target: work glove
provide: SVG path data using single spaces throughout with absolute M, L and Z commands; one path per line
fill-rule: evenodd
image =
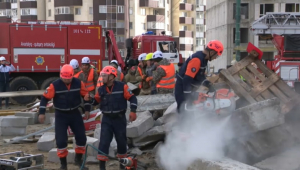
M 137 116 L 135 112 L 131 112 L 129 116 L 129 121 L 131 122 L 136 120 Z
M 152 80 L 154 78 L 152 77 L 147 77 L 146 80 L 146 82 L 148 82 Z

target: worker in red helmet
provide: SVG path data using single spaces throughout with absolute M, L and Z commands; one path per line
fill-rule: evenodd
M 103 115 L 101 123 L 101 133 L 100 137 L 99 150 L 104 153 L 99 152 L 97 158 L 100 162 L 99 161 L 100 170 L 106 170 L 106 161 L 108 161 L 108 157 L 105 155 L 108 155 L 109 151 L 110 144 L 114 135 L 117 143 L 118 158 L 127 158 L 127 141 L 126 132 L 127 122 L 125 114 L 127 109 L 127 101 L 130 101 L 130 107 L 131 111 L 129 117 L 129 121 L 133 121 L 136 120 L 137 98 L 133 94 L 129 88 L 125 83 L 118 81 L 114 81 L 117 76 L 117 69 L 111 66 L 105 66 L 99 75 L 103 77 L 103 85 L 99 87 L 97 92 L 92 100 L 92 104 L 96 105 L 100 102 L 100 109 Z M 124 166 L 120 164 L 120 169 L 125 170 Z M 90 98 L 85 98 L 86 101 Z
M 68 150 L 67 151 L 68 142 L 67 144 L 68 138 L 67 131 L 68 127 L 70 127 L 75 136 L 76 141 L 75 156 L 75 164 L 80 167 L 82 163 L 82 157 L 85 152 L 85 147 L 87 139 L 85 133 L 85 129 L 83 121 L 82 116 L 78 109 L 82 101 L 82 97 L 88 97 L 88 92 L 83 82 L 78 79 L 73 77 L 74 75 L 74 71 L 72 66 L 66 63 L 61 69 L 60 74 L 60 78 L 52 83 L 50 85 L 46 90 L 41 98 L 39 110 L 39 122 L 42 123 L 45 121 L 45 116 L 46 106 L 49 100 L 53 99 L 53 103 L 55 108 L 55 136 L 57 148 L 57 154 L 60 159 L 61 165 L 60 170 L 67 170 L 67 160 Z M 90 114 L 91 104 L 85 101 L 85 116 L 88 120 Z
M 204 51 L 198 51 L 190 56 L 183 64 L 177 75 L 177 80 L 175 86 L 175 97 L 177 104 L 177 110 L 179 114 L 180 112 L 181 107 L 184 102 L 190 103 L 194 100 L 193 93 L 194 92 L 198 89 L 201 84 L 209 88 L 211 92 L 212 88 L 211 83 L 207 80 L 206 79 L 205 73 L 208 61 L 211 61 L 216 59 L 217 57 L 222 55 L 223 51 L 224 50 L 223 45 L 220 41 L 216 40 L 211 40 L 207 45 Z

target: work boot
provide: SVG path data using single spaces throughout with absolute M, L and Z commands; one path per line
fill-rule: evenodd
M 79 167 L 80 169 L 82 165 L 83 160 L 82 162 L 82 158 L 83 154 L 77 154 L 76 152 L 75 157 L 75 165 Z M 88 170 L 88 168 L 87 167 L 83 167 L 83 170 Z
M 99 166 L 100 170 L 106 170 L 106 161 L 99 161 Z
M 119 166 L 119 170 L 126 170 L 126 167 L 124 165 L 120 164 Z
M 67 170 L 67 159 L 65 156 L 64 158 L 60 158 L 61 166 L 59 169 L 60 170 Z

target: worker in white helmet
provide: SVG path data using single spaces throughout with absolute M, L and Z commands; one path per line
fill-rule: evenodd
M 89 57 L 83 57 L 81 63 L 81 70 L 78 77 L 81 81 L 83 81 L 87 90 L 93 94 L 95 93 L 95 91 L 97 83 L 98 75 L 96 70 L 92 68 L 90 62 L 91 64 Z
M 81 68 L 79 66 L 78 60 L 74 59 L 73 58 L 70 62 L 70 65 L 73 67 L 74 71 L 74 77 L 77 78 L 78 78 L 80 73 L 81 73 Z
M 15 68 L 10 62 L 6 61 L 5 57 L 1 55 L 0 60 L 0 92 L 5 92 L 9 91 L 9 78 L 10 80 L 9 72 L 15 71 Z M 5 98 L 6 109 L 9 109 L 9 98 Z M 2 107 L 2 98 L 0 98 L 0 110 Z
M 119 65 L 117 60 L 112 60 L 110 63 L 110 65 L 117 69 L 118 73 L 116 78 L 115 79 L 116 81 L 120 81 L 123 82 L 124 80 L 124 74 L 122 73 L 122 69 L 121 72 L 118 68 L 120 67 L 120 70 L 121 68 Z
M 139 64 L 137 68 L 136 77 L 136 79 L 139 83 L 140 81 L 139 88 L 141 89 L 139 95 L 147 95 L 151 94 L 151 90 L 150 83 L 148 82 L 146 82 L 147 75 L 146 73 L 147 61 L 146 61 L 147 59 L 152 57 L 153 53 L 145 54 L 147 53 L 143 53 L 138 56 Z

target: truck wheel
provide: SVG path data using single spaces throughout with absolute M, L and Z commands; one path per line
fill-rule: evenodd
M 300 82 L 294 82 L 294 88 L 297 93 L 300 94 Z
M 36 83 L 31 78 L 23 76 L 13 79 L 10 83 L 10 91 L 21 91 L 34 90 L 38 90 L 38 87 Z M 10 99 L 13 104 L 20 104 L 22 105 L 34 102 L 36 100 L 37 96 L 26 96 L 24 97 L 11 97 Z
M 47 79 L 42 83 L 42 84 L 40 88 L 42 90 L 47 89 L 45 88 L 49 87 L 50 84 L 56 80 L 60 78 L 58 77 L 51 77 Z

